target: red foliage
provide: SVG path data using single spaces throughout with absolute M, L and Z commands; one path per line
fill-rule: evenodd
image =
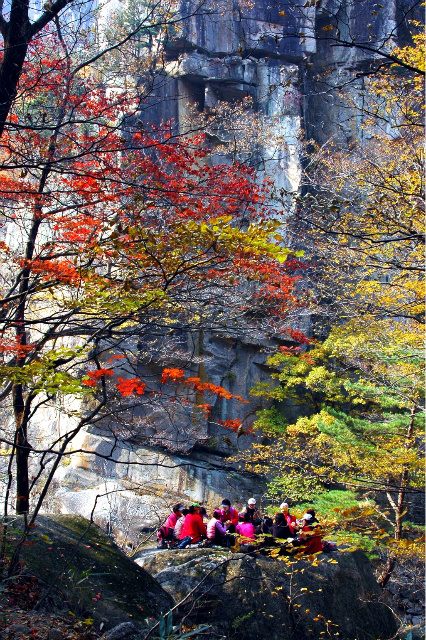
M 21 266 L 26 268 L 34 274 L 40 274 L 42 277 L 42 281 L 58 281 L 71 284 L 78 283 L 80 280 L 80 275 L 73 264 L 68 260 L 45 260 L 35 259 L 31 261 L 27 260 L 20 261 Z
M 185 373 L 184 370 L 175 368 L 165 368 L 163 371 L 161 378 L 161 382 L 164 384 L 165 383 L 169 380 L 175 381 L 179 381 L 185 377 Z
M 82 380 L 82 384 L 89 387 L 97 387 L 97 383 L 96 381 L 91 379 L 83 378 Z
M 288 327 L 285 331 L 286 334 L 295 341 L 301 344 L 311 344 L 312 340 L 307 337 L 301 332 L 297 330 L 294 330 Z
M 224 421 L 218 420 L 219 424 L 220 424 L 225 427 L 230 428 L 232 431 L 237 432 L 242 426 L 242 421 L 238 419 L 230 419 Z
M 90 378 L 94 380 L 98 380 L 102 377 L 105 376 L 109 376 L 113 375 L 114 371 L 110 369 L 101 368 L 95 371 L 89 371 L 87 374 Z
M 93 335 L 110 322 L 114 328 L 144 322 L 168 326 L 202 328 L 202 321 L 192 320 L 213 308 L 207 326 L 215 326 L 216 318 L 227 327 L 227 313 L 234 328 L 242 317 L 246 326 L 265 318 L 279 331 L 289 309 L 301 304 L 295 285 L 300 276 L 295 273 L 304 266 L 294 257 L 282 264 L 266 252 L 259 254 L 255 247 L 219 234 L 224 225 L 244 233 L 248 223 L 271 220 L 279 214 L 269 206 L 270 180 L 260 181 L 254 168 L 238 163 L 215 165 L 206 160 L 209 153 L 204 136 L 176 138 L 170 126 L 127 132 L 125 139 L 119 114 L 132 115 L 139 107 L 139 97 L 132 87 L 110 92 L 94 72 L 74 73 L 53 28 L 32 41 L 20 82 L 19 96 L 0 144 L 0 160 L 5 173 L 0 183 L 0 203 L 9 209 L 9 219 L 28 236 L 19 250 L 13 243 L 0 242 L 0 249 L 15 272 L 12 282 L 28 283 L 28 292 L 18 314 L 10 312 L 10 324 L 1 335 L 13 330 L 15 339 L 0 341 L 0 351 L 23 360 L 34 351 L 46 347 L 41 337 L 38 344 L 24 344 L 34 327 L 34 308 L 41 327 L 52 325 L 50 341 L 68 334 L 69 318 L 78 317 L 71 335 Z M 184 369 L 164 367 L 160 382 L 182 385 L 195 394 L 212 394 L 222 399 L 246 402 L 242 397 L 198 377 L 186 377 Z M 118 378 L 115 387 L 123 397 L 144 395 L 147 384 L 139 378 Z M 93 388 L 115 372 L 109 367 L 87 372 L 81 383 Z M 302 344 L 310 342 L 298 331 L 286 333 Z M 224 425 L 236 431 L 243 428 L 239 421 L 225 421 Z M 206 402 L 197 405 L 207 416 L 212 408 Z M 273 232 L 269 242 L 281 244 Z M 19 306 L 11 294 L 11 308 Z M 116 354 L 108 362 L 125 357 Z M 52 308 L 55 312 L 55 324 L 51 322 Z
M 95 76 L 70 76 L 66 56 L 52 55 L 52 51 L 62 51 L 54 33 L 45 33 L 43 38 L 34 38 L 20 83 L 21 96 L 31 92 L 31 100 L 49 96 L 52 122 L 36 123 L 23 129 L 9 126 L 0 143 L 0 156 L 11 170 L 0 185 L 0 198 L 17 204 L 16 215 L 21 215 L 20 205 L 33 212 L 33 218 L 51 230 L 38 245 L 37 255 L 18 261 L 37 280 L 50 284 L 62 283 L 77 287 L 91 279 L 117 290 L 122 285 L 96 271 L 98 265 L 120 265 L 121 270 L 139 265 L 142 285 L 147 286 L 142 272 L 151 270 L 151 284 L 161 286 L 170 275 L 160 268 L 182 225 L 189 221 L 208 222 L 220 216 L 228 216 L 236 227 L 245 225 L 247 220 L 268 219 L 272 213 L 267 201 L 269 182 L 258 183 L 255 169 L 236 162 L 229 165 L 210 165 L 203 160 L 208 153 L 203 136 L 176 139 L 165 126 L 150 133 L 135 131 L 132 139 L 123 139 L 120 126 L 114 124 L 117 113 L 130 112 L 137 107 L 134 95 L 124 92 L 107 92 Z M 272 259 L 256 255 L 249 251 L 230 253 L 226 246 L 217 247 L 204 265 L 205 247 L 189 244 L 185 248 L 187 259 L 194 261 L 194 268 L 185 270 L 185 277 L 202 284 L 214 278 L 220 287 L 236 287 L 248 278 L 261 284 L 254 297 L 266 303 L 265 313 L 276 314 L 296 301 L 294 271 L 301 266 L 299 261 L 282 265 Z M 22 165 L 23 148 L 31 165 L 49 168 L 48 178 L 42 191 L 33 173 L 12 174 L 13 167 Z M 148 255 L 143 245 L 160 227 L 162 234 L 162 244 Z M 27 118 L 25 103 L 20 111 L 17 103 L 15 118 L 19 123 Z M 57 112 L 63 110 L 63 123 L 56 132 Z M 90 260 L 90 270 L 84 265 Z
M 207 382 L 203 382 L 197 377 L 190 377 L 181 381 L 188 385 L 192 387 L 194 391 L 202 393 L 208 392 L 218 396 L 219 398 L 230 399 L 236 399 L 242 402 L 248 402 L 238 395 L 233 394 L 224 388 L 220 386 Z
M 161 376 L 160 381 L 164 384 L 170 381 L 183 384 L 189 387 L 194 391 L 203 395 L 206 392 L 210 393 L 224 399 L 235 399 L 241 402 L 248 402 L 238 395 L 233 394 L 229 391 L 222 387 L 209 382 L 202 382 L 199 377 L 185 377 L 185 373 L 183 369 L 179 369 L 165 368 Z M 209 412 L 211 408 L 209 404 L 197 405 L 206 412 Z
M 198 404 L 196 405 L 202 412 L 205 418 L 206 418 L 210 417 L 211 413 L 211 409 L 212 407 L 208 403 L 204 403 L 202 404 Z
M 88 377 L 82 378 L 82 384 L 89 387 L 97 387 L 97 383 L 102 377 L 109 376 L 113 375 L 114 371 L 112 369 L 100 368 L 98 370 L 86 372 Z
M 21 344 L 14 338 L 7 339 L 0 339 L 0 353 L 11 355 L 15 355 L 18 357 L 24 357 L 27 353 L 31 352 L 34 346 L 33 343 L 26 345 Z
M 230 429 L 237 434 L 238 437 L 251 434 L 253 437 L 257 437 L 253 430 L 251 424 L 243 425 L 242 421 L 238 419 L 230 419 L 224 421 L 218 420 L 219 424 L 225 427 Z
M 296 347 L 292 346 L 290 347 L 283 345 L 279 347 L 279 351 L 284 354 L 287 355 L 292 356 L 299 355 L 300 353 L 300 347 Z
M 126 379 L 119 377 L 116 386 L 119 391 L 123 397 L 134 395 L 141 395 L 145 393 L 146 385 L 140 378 Z

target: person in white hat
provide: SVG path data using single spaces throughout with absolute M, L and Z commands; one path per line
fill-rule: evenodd
M 239 513 L 239 517 L 241 521 L 250 522 L 256 527 L 261 526 L 261 515 L 259 511 L 256 506 L 256 498 L 250 498 L 247 503 L 243 511 Z
M 301 542 L 301 549 L 303 548 L 305 554 L 313 554 L 322 552 L 322 534 L 320 526 L 316 523 L 316 519 L 311 513 L 307 512 L 301 517 L 302 524 L 300 536 Z
M 288 503 L 284 502 L 280 504 L 280 510 L 283 515 L 288 527 L 289 527 L 291 535 L 293 535 L 297 529 L 297 524 L 296 517 L 291 514 L 290 515 L 289 507 Z

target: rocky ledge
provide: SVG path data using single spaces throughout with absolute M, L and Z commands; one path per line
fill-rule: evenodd
M 293 640 L 317 640 L 321 638 L 335 638 L 339 640 L 385 640 L 395 635 L 398 626 L 390 609 L 382 600 L 382 594 L 375 580 L 368 558 L 361 551 L 323 554 L 313 560 L 296 560 L 285 556 L 274 558 L 247 555 L 219 550 L 189 549 L 180 551 L 169 550 L 146 553 L 134 559 L 138 564 L 151 574 L 179 605 L 177 613 L 187 622 L 211 624 L 211 637 L 244 640 Z
M 132 559 L 125 556 L 98 527 L 81 517 L 63 516 L 41 516 L 22 550 L 23 570 L 8 586 L 3 603 L 0 597 L 0 609 L 13 621 L 11 606 L 13 602 L 22 609 L 37 609 L 40 616 L 42 611 L 72 613 L 75 620 L 93 620 L 95 636 L 104 631 L 103 640 L 139 640 L 158 637 L 157 630 L 149 631 L 161 615 L 173 609 L 173 624 L 183 622 L 188 629 L 193 625 L 210 625 L 202 635 L 205 640 L 265 640 L 319 640 L 324 637 L 339 640 L 389 640 L 397 635 L 396 621 L 374 577 L 370 560 L 360 551 L 344 551 L 298 559 L 288 556 L 269 557 L 230 552 L 224 549 L 195 548 L 180 550 L 145 549 Z M 18 517 L 7 536 L 12 549 L 16 543 L 22 522 Z M 6 638 L 18 638 L 20 631 L 10 629 Z

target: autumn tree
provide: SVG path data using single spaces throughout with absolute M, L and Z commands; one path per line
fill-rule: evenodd
M 121 21 L 120 27 L 108 31 L 104 29 L 106 20 L 105 9 L 100 6 L 95 9 L 93 3 L 82 0 L 58 0 L 44 3 L 39 10 L 30 6 L 29 0 L 10 0 L 12 2 L 0 5 L 0 137 L 9 123 L 8 118 L 14 102 L 22 89 L 19 85 L 30 45 L 36 38 L 38 42 L 45 37 L 49 42 L 49 27 L 60 20 L 62 32 L 70 32 L 72 40 L 77 33 L 80 38 L 88 37 L 86 44 L 80 51 L 80 65 L 92 66 L 112 53 L 133 46 L 132 51 L 140 49 L 145 51 L 153 45 L 152 35 L 156 37 L 156 62 L 162 57 L 162 45 L 170 30 L 177 32 L 183 21 L 197 14 L 203 6 L 204 0 L 194 3 L 187 10 L 172 0 L 165 2 L 143 2 L 129 20 Z M 150 72 L 159 72 L 155 65 L 151 65 Z M 128 68 L 125 76 L 131 72 Z M 143 70 L 147 71 L 146 63 Z
M 423 257 L 424 237 L 422 225 L 424 190 L 423 117 L 423 78 L 417 74 L 409 74 L 397 66 L 366 81 L 347 106 L 355 116 L 364 120 L 358 138 L 348 149 L 332 141 L 306 157 L 307 169 L 304 176 L 306 193 L 298 199 L 297 213 L 292 224 L 295 242 L 301 237 L 305 247 L 310 247 L 317 267 L 313 273 L 320 299 L 319 313 L 331 323 L 340 318 L 370 317 L 374 319 L 406 319 L 409 324 L 423 323 Z M 396 50 L 399 56 L 421 66 L 423 35 L 415 35 L 415 46 Z
M 269 359 L 276 382 L 253 389 L 253 394 L 270 399 L 272 407 L 260 413 L 256 424 L 271 440 L 271 444 L 256 444 L 245 458 L 252 470 L 269 474 L 271 494 L 306 501 L 337 486 L 350 488 L 370 503 L 367 520 L 379 519 L 374 526 L 380 538 L 393 532 L 392 552 L 412 543 L 403 539 L 409 504 L 423 488 L 421 470 L 424 405 L 423 328 L 423 279 L 421 275 L 424 239 L 422 230 L 424 184 L 422 136 L 423 76 L 394 63 L 382 73 L 363 80 L 362 89 L 347 106 L 363 121 L 359 139 L 346 149 L 333 142 L 307 155 L 304 191 L 297 199 L 297 211 L 290 225 L 296 246 L 304 246 L 312 260 L 311 283 L 317 294 L 314 310 L 314 334 L 323 340 L 302 345 L 303 350 L 286 347 Z M 393 50 L 411 67 L 422 67 L 422 35 L 417 35 L 418 25 L 412 25 L 415 45 Z M 300 405 L 300 418 L 289 420 L 279 409 L 288 401 Z M 383 580 L 388 580 L 392 562 Z
M 73 50 L 58 26 L 32 42 L 7 130 L 1 140 L 2 175 L 2 310 L 1 327 L 3 416 L 9 421 L 11 409 L 14 420 L 3 430 L 2 441 L 7 453 L 5 513 L 15 475 L 18 513 L 28 513 L 31 489 L 42 480 L 40 498 L 32 511 L 35 518 L 58 465 L 81 428 L 119 417 L 114 438 L 138 429 L 133 411 L 168 404 L 167 394 L 157 386 L 179 383 L 182 403 L 195 402 L 201 414 L 209 412 L 208 394 L 232 394 L 176 366 L 176 355 L 167 345 L 179 331 L 218 330 L 255 332 L 269 324 L 270 334 L 281 332 L 291 310 L 299 304 L 294 271 L 300 263 L 285 246 L 278 231 L 279 217 L 268 205 L 268 182 L 257 182 L 254 170 L 241 164 L 210 165 L 202 137 L 177 140 L 168 125 L 147 135 L 132 117 L 139 105 L 135 85 L 110 86 L 73 59 Z M 49 444 L 35 446 L 29 438 L 43 411 L 61 404 L 69 427 Z M 139 376 L 137 345 L 146 335 L 162 341 L 162 364 L 156 384 Z
M 255 444 L 248 458 L 254 471 L 269 472 L 272 478 L 271 491 L 303 502 L 334 486 L 345 486 L 370 499 L 381 518 L 393 527 L 395 540 L 401 540 L 403 519 L 408 505 L 416 494 L 423 491 L 422 458 L 421 451 L 424 395 L 421 351 L 416 348 L 417 337 L 413 335 L 412 344 L 400 343 L 399 350 L 394 350 L 401 330 L 397 325 L 391 332 L 385 322 L 374 336 L 353 326 L 350 335 L 347 327 L 334 329 L 323 344 L 315 344 L 307 353 L 285 347 L 268 362 L 277 371 L 272 375 L 279 383 L 255 387 L 251 393 L 267 397 L 276 403 L 291 399 L 304 407 L 302 416 L 292 423 L 279 414 L 274 408 L 261 411 L 256 425 L 272 440 L 271 444 Z

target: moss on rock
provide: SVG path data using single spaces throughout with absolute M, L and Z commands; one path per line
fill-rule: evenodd
M 126 557 L 118 547 L 99 528 L 79 515 L 56 515 L 54 516 L 39 516 L 35 526 L 22 550 L 22 558 L 29 572 L 38 577 L 43 586 L 45 602 L 59 608 L 69 610 L 79 617 L 87 617 L 103 621 L 107 629 L 123 621 L 143 622 L 146 617 L 156 617 L 173 606 L 173 600 L 150 574 Z M 18 530 L 21 526 L 19 517 L 14 527 Z

